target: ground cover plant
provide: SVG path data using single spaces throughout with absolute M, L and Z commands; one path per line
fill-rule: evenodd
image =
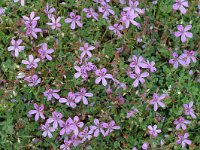
M 196 150 L 200 149 L 200 122 L 199 118 L 200 98 L 200 66 L 199 62 L 200 40 L 200 0 L 194 0 L 71 0 L 0 0 L 0 7 L 0 127 L 0 148 L 6 150 L 31 149 L 96 150 L 115 150 L 160 149 L 164 150 L 177 149 L 191 149 Z

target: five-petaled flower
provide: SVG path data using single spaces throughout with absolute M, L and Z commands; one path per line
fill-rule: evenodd
M 106 78 L 112 79 L 112 75 L 110 74 L 105 74 L 107 73 L 107 69 L 105 68 L 101 68 L 103 69 L 99 69 L 95 71 L 95 74 L 99 77 L 96 78 L 95 83 L 98 84 L 102 81 L 102 83 L 105 87 L 107 84 Z
M 77 106 L 75 102 L 75 94 L 73 92 L 69 92 L 67 97 L 65 98 L 60 98 L 59 101 L 61 103 L 66 103 L 66 105 L 72 108 L 75 108 Z
M 61 17 L 59 17 L 56 19 L 55 17 L 51 17 L 51 21 L 53 22 L 48 22 L 47 25 L 50 25 L 52 30 L 53 30 L 57 29 L 61 27 L 60 21 Z
M 120 126 L 116 126 L 115 123 L 115 121 L 113 120 L 111 120 L 110 123 L 107 123 L 103 122 L 102 125 L 103 128 L 107 129 L 106 133 L 105 131 L 103 135 L 106 136 L 110 133 L 114 131 L 115 130 L 121 129 L 120 128 Z
M 81 92 L 76 92 L 75 95 L 76 95 L 75 102 L 78 103 L 82 100 L 85 105 L 88 105 L 88 102 L 87 97 L 91 97 L 94 95 L 91 93 L 87 93 L 85 88 L 81 88 L 80 91 Z
M 137 73 L 141 71 L 140 68 L 140 67 L 143 68 L 148 68 L 147 64 L 145 62 L 143 57 L 141 56 L 140 55 L 138 59 L 136 55 L 133 55 L 129 66 L 132 68 L 135 68 L 135 72 L 137 72 Z
M 149 132 L 148 130 L 149 135 L 154 136 L 152 137 L 157 137 L 159 132 L 160 134 L 161 132 L 160 128 L 158 131 L 157 129 L 157 125 L 151 126 L 152 125 L 148 125 L 148 128 Z
M 27 81 L 29 83 L 28 86 L 35 86 L 39 84 L 40 82 L 41 84 L 41 78 L 37 77 L 39 76 L 35 74 L 31 76 L 29 76 L 24 78 L 24 81 Z
M 31 110 L 27 113 L 30 115 L 36 114 L 35 115 L 35 121 L 39 121 L 38 120 L 40 116 L 44 121 L 45 117 L 43 113 L 44 107 L 44 106 L 42 103 L 39 107 L 35 102 L 34 105 L 35 110 Z
M 182 43 L 186 42 L 186 38 L 192 38 L 193 36 L 194 35 L 190 32 L 187 31 L 190 30 L 192 27 L 192 25 L 186 25 L 185 29 L 183 26 L 184 25 L 177 25 L 178 32 L 177 30 L 174 34 L 176 38 L 181 37 L 181 39 Z
M 94 122 L 95 126 L 90 126 L 90 129 L 94 131 L 94 137 L 97 137 L 98 136 L 100 132 L 101 132 L 104 136 L 105 132 L 103 129 L 102 123 L 100 123 L 98 119 L 94 119 Z
M 79 132 L 79 136 L 82 140 L 82 142 L 86 142 L 84 141 L 89 140 L 92 138 L 93 130 L 89 130 L 88 126 L 86 126 L 83 131 Z
M 49 124 L 53 123 L 53 128 L 56 129 L 57 129 L 59 123 L 60 128 L 62 125 L 62 123 L 65 123 L 61 120 L 62 118 L 62 113 L 60 113 L 56 111 L 55 111 L 53 112 L 52 113 L 52 117 L 51 117 L 47 119 L 47 123 Z
M 173 64 L 173 66 L 176 70 L 178 67 L 180 63 L 182 66 L 187 66 L 186 62 L 183 60 L 183 57 L 177 56 L 179 55 L 175 52 L 173 52 L 172 56 L 174 57 L 168 61 L 170 62 L 168 63 Z
M 74 30 L 76 26 L 77 23 L 77 26 L 82 27 L 82 23 L 80 21 L 81 18 L 80 15 L 77 15 L 73 12 L 70 13 L 70 18 L 65 19 L 65 23 L 71 23 L 71 29 L 73 29 Z
M 52 132 L 56 131 L 55 130 L 55 128 L 51 127 L 49 123 L 46 122 L 45 125 L 41 125 L 41 129 L 44 131 L 42 135 L 44 137 L 49 136 L 47 137 L 52 138 L 53 136 L 52 137 Z
M 87 13 L 86 16 L 87 18 L 91 18 L 92 17 L 96 20 L 98 20 L 98 15 L 99 17 L 98 13 L 95 12 L 93 8 L 85 8 L 84 7 L 83 12 Z
M 34 59 L 33 55 L 31 55 L 33 54 L 29 55 L 28 59 L 29 58 L 28 62 L 27 60 L 22 60 L 22 63 L 28 66 L 25 67 L 28 69 L 33 68 L 37 68 L 38 64 L 37 63 L 41 60 L 38 58 Z
M 109 26 L 109 30 L 113 31 L 115 35 L 117 35 L 119 38 L 123 36 L 122 35 L 120 31 L 122 31 L 123 30 L 123 26 L 120 24 L 116 23 L 116 24 Z
M 188 1 L 184 0 L 176 0 L 176 2 L 177 3 L 173 4 L 173 10 L 181 10 L 179 11 L 183 14 L 186 14 L 187 10 L 186 11 L 185 7 L 189 7 Z
M 176 144 L 181 144 L 183 149 L 184 148 L 187 146 L 185 145 L 191 145 L 192 142 L 190 142 L 192 141 L 187 139 L 189 135 L 190 134 L 186 133 L 183 135 L 178 135 L 178 141 L 177 139 Z
M 42 60 L 46 59 L 45 58 L 49 60 L 52 60 L 52 58 L 49 54 L 53 53 L 55 51 L 51 48 L 52 49 L 48 49 L 48 47 L 47 43 L 43 43 L 42 42 L 41 47 L 38 51 L 38 53 L 39 53 Z
M 179 118 L 174 121 L 175 126 L 176 124 L 176 129 L 177 131 L 180 127 L 184 130 L 186 130 L 187 126 L 186 128 L 186 124 L 190 124 L 190 121 L 186 120 L 181 116 Z
M 158 107 L 158 105 L 164 108 L 165 106 L 166 105 L 162 102 L 160 101 L 163 100 L 166 96 L 166 94 L 163 94 L 160 96 L 156 93 L 153 94 L 153 99 L 150 100 L 150 104 L 153 105 L 154 105 L 154 111 L 157 111 Z
M 196 116 L 192 107 L 193 107 L 193 101 L 190 101 L 189 104 L 183 104 L 183 106 L 185 110 L 185 114 L 187 115 L 191 115 L 191 117 L 195 119 L 196 117 Z
M 103 13 L 103 17 L 104 19 L 108 19 L 108 17 L 110 14 L 115 15 L 115 13 L 111 8 L 106 2 L 102 2 L 101 5 L 102 6 L 98 8 L 98 11 L 102 13 Z
M 81 56 L 81 60 L 86 54 L 88 57 L 92 57 L 92 53 L 90 51 L 94 50 L 96 48 L 93 46 L 91 46 L 87 43 L 85 43 L 84 46 L 79 48 L 80 51 L 82 51 Z
M 57 93 L 61 90 L 57 90 L 49 89 L 47 90 L 43 93 L 46 98 L 47 96 L 47 101 L 51 100 L 53 96 L 55 99 L 59 99 L 60 97 Z
M 68 136 L 74 128 L 73 121 L 70 117 L 65 121 L 67 122 L 63 122 L 61 125 L 61 129 L 62 128 L 60 131 L 60 135 L 64 135 L 66 133 Z
M 14 56 L 17 57 L 19 56 L 19 52 L 23 51 L 25 48 L 25 46 L 20 46 L 20 45 L 22 42 L 22 40 L 20 39 L 17 40 L 13 39 L 11 41 L 11 46 L 8 47 L 8 51 L 13 51 L 14 52 Z
M 135 75 L 134 73 L 131 73 L 129 74 L 130 78 L 135 79 L 134 83 L 133 81 L 133 86 L 136 87 L 138 87 L 139 83 L 144 84 L 145 82 L 144 78 L 150 75 L 149 74 L 148 72 L 143 72 L 142 74 L 140 69 L 136 69 L 135 71 Z
M 35 17 L 35 12 L 31 12 L 30 17 L 24 16 L 23 15 L 24 22 L 26 26 L 33 26 L 31 25 L 36 24 L 37 26 L 37 21 L 41 18 L 38 16 Z

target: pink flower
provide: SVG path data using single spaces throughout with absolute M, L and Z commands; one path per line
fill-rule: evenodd
M 150 145 L 146 142 L 144 142 L 142 146 L 142 150 L 147 150 L 149 146 Z
M 112 79 L 112 75 L 110 74 L 105 74 L 107 73 L 107 69 L 103 68 L 102 69 L 96 70 L 95 73 L 98 77 L 96 78 L 95 83 L 98 84 L 102 81 L 102 83 L 105 87 L 107 84 L 106 78 L 108 78 Z
M 37 33 L 41 33 L 43 31 L 39 28 L 36 28 L 37 23 L 33 23 L 32 25 L 26 25 L 26 34 L 27 36 L 31 36 L 35 38 L 36 40 L 37 38 Z
M 193 51 L 184 50 L 184 53 L 180 55 L 180 57 L 183 61 L 185 58 L 186 62 L 185 60 L 186 65 L 189 65 L 191 61 L 192 60 L 195 64 L 197 60 L 196 59 L 195 52 Z
M 61 90 L 57 90 L 49 89 L 47 90 L 43 93 L 46 98 L 47 96 L 47 101 L 51 100 L 53 96 L 55 99 L 59 99 L 60 97 L 57 93 Z
M 123 8 L 123 10 L 128 12 L 128 13 L 132 15 L 135 14 L 144 14 L 145 10 L 143 9 L 141 9 L 138 7 L 139 3 L 138 1 L 133 2 L 132 0 L 129 0 L 129 7 L 127 7 Z
M 181 144 L 183 149 L 184 148 L 187 146 L 185 145 L 191 145 L 192 142 L 190 142 L 192 141 L 187 139 L 189 135 L 190 134 L 186 133 L 183 135 L 178 135 L 178 141 L 177 139 L 176 144 Z
M 131 14 L 127 12 L 126 14 L 126 12 L 122 12 L 121 14 L 121 18 L 120 21 L 125 24 L 125 27 L 128 28 L 129 28 L 130 24 L 131 23 L 138 28 L 140 28 L 140 23 L 136 22 L 135 19 L 136 18 L 138 17 L 138 14 Z
M 87 93 L 85 88 L 81 88 L 80 90 L 81 91 L 74 94 L 76 95 L 75 102 L 78 103 L 82 100 L 85 105 L 88 105 L 88 102 L 87 97 L 91 97 L 94 95 L 91 93 Z
M 110 0 L 92 0 L 96 3 L 106 3 L 110 2 Z
M 187 31 L 190 30 L 192 27 L 192 25 L 186 25 L 185 29 L 183 26 L 184 25 L 179 25 L 177 26 L 178 32 L 177 30 L 174 34 L 176 38 L 180 37 L 181 35 L 181 39 L 182 43 L 186 42 L 186 38 L 192 38 L 193 36 L 194 35 L 190 32 Z
M 139 83 L 144 84 L 145 82 L 144 78 L 150 75 L 148 74 L 150 73 L 146 72 L 141 73 L 140 69 L 138 70 L 139 69 L 135 70 L 135 75 L 134 73 L 130 73 L 129 77 L 130 75 L 130 79 L 131 78 L 136 80 L 133 82 L 134 87 L 138 87 L 139 85 Z
M 78 136 L 79 132 L 79 128 L 82 128 L 84 125 L 84 123 L 79 121 L 79 117 L 77 116 L 75 116 L 73 120 L 73 125 L 74 125 L 72 130 L 74 131 L 74 135 L 77 136 Z
M 60 21 L 61 17 L 59 17 L 56 19 L 53 17 L 51 17 L 51 19 L 52 23 L 49 23 L 48 21 L 47 25 L 50 25 L 52 29 L 53 30 L 57 29 L 61 27 Z
M 179 11 L 183 14 L 186 14 L 187 9 L 186 11 L 185 7 L 189 7 L 188 2 L 189 1 L 183 0 L 176 0 L 176 2 L 177 3 L 173 4 L 173 10 L 181 10 Z
M 148 130 L 148 132 L 151 136 L 156 137 L 158 136 L 158 133 L 161 133 L 161 130 L 157 130 L 157 125 L 154 125 L 153 127 L 150 125 L 148 125 L 149 132 Z
M 20 1 L 21 6 L 25 6 L 25 0 L 14 0 L 15 3 Z
M 70 140 L 64 140 L 64 145 L 63 143 L 60 147 L 61 150 L 71 150 L 70 145 L 71 147 L 72 141 Z
M 37 63 L 41 60 L 38 58 L 34 59 L 33 55 L 31 55 L 33 54 L 29 55 L 29 60 L 28 61 L 26 60 L 22 60 L 22 63 L 28 66 L 25 67 L 28 69 L 33 68 L 37 68 L 38 64 Z
M 65 19 L 66 24 L 67 23 L 71 23 L 71 29 L 73 29 L 74 30 L 77 23 L 77 26 L 82 27 L 82 23 L 80 21 L 81 18 L 80 15 L 77 15 L 73 12 L 70 13 L 70 18 Z
M 79 137 L 82 139 L 82 143 L 86 141 L 86 140 L 90 140 L 92 138 L 93 130 L 88 130 L 90 129 L 86 126 L 83 131 L 79 133 Z
M 183 130 L 186 130 L 186 124 L 190 124 L 190 121 L 186 120 L 181 116 L 179 118 L 174 121 L 174 123 L 176 126 L 176 130 L 178 130 L 181 126 Z
M 124 30 L 123 29 L 123 26 L 117 23 L 112 26 L 109 26 L 109 30 L 113 31 L 115 35 L 116 35 L 120 38 L 122 35 L 120 31 Z
M 127 118 L 129 118 L 135 116 L 135 114 L 139 112 L 137 108 L 134 107 L 133 106 L 129 112 L 127 112 Z
M 115 15 L 115 13 L 111 8 L 106 2 L 102 2 L 101 5 L 102 6 L 98 8 L 99 12 L 103 13 L 103 17 L 104 19 L 108 19 L 108 17 L 110 14 Z
M 140 55 L 138 59 L 136 55 L 133 55 L 132 58 L 131 62 L 129 66 L 132 68 L 135 68 L 135 72 L 140 72 L 140 70 L 141 72 L 140 67 L 143 68 L 147 68 L 148 67 L 144 60 L 145 59 L 141 56 Z
M 53 53 L 55 51 L 52 49 L 48 49 L 48 45 L 46 43 L 42 43 L 41 46 L 42 47 L 38 50 L 38 54 L 39 53 L 42 60 L 46 59 L 45 58 L 49 60 L 52 60 L 52 58 L 49 54 Z
M 55 131 L 55 129 L 54 128 L 50 126 L 51 125 L 46 122 L 45 125 L 41 125 L 41 129 L 44 131 L 42 135 L 44 137 L 46 137 L 48 135 L 49 138 L 52 138 L 52 133 L 50 133 Z
M 90 126 L 90 129 L 94 131 L 94 137 L 97 137 L 98 136 L 100 132 L 104 135 L 105 133 L 104 129 L 103 131 L 102 123 L 100 123 L 98 119 L 94 119 L 94 122 L 95 126 Z
M 189 104 L 183 104 L 183 106 L 185 110 L 185 114 L 187 115 L 191 115 L 191 117 L 195 119 L 196 117 L 196 116 L 192 107 L 193 107 L 193 102 L 191 101 L 190 100 Z
M 75 108 L 77 106 L 75 102 L 75 94 L 73 92 L 69 92 L 67 97 L 65 98 L 60 98 L 59 101 L 61 103 L 66 103 L 66 105 L 72 108 Z
M 26 26 L 33 26 L 31 25 L 35 24 L 37 25 L 37 21 L 41 18 L 38 16 L 35 17 L 35 12 L 31 12 L 30 17 L 24 16 L 23 15 L 23 19 L 26 21 L 24 22 Z
M 121 129 L 120 128 L 120 126 L 116 126 L 115 123 L 115 121 L 113 120 L 111 121 L 109 122 L 111 123 L 107 123 L 103 122 L 102 125 L 103 129 L 104 128 L 108 130 L 104 133 L 104 136 L 108 136 L 107 135 L 115 130 Z
M 93 46 L 91 46 L 87 43 L 85 43 L 84 46 L 79 48 L 80 51 L 82 51 L 81 56 L 81 60 L 86 54 L 88 57 L 92 57 L 92 53 L 90 51 L 94 50 L 96 48 Z
M 122 4 L 126 4 L 126 0 L 119 0 L 119 3 Z
M 47 3 L 45 8 L 44 11 L 47 16 L 48 14 L 48 18 L 51 19 L 53 17 L 53 13 L 57 10 L 53 7 L 49 7 L 49 4 Z
M 69 117 L 66 122 L 65 122 L 61 125 L 62 129 L 60 131 L 60 135 L 64 135 L 66 133 L 68 136 L 74 128 L 73 121 L 70 117 Z
M 172 55 L 173 57 L 173 59 L 171 59 L 170 58 L 169 63 L 174 65 L 173 66 L 176 70 L 178 68 L 179 64 L 179 63 L 184 66 L 187 66 L 186 62 L 183 60 L 183 57 L 178 57 L 178 55 L 175 51 Z
M 73 134 L 70 139 L 70 140 L 72 143 L 74 147 L 76 147 L 81 143 L 83 142 L 78 138 L 78 136 Z
M 150 60 L 146 60 L 147 67 L 150 71 L 151 72 L 155 72 L 156 71 L 156 67 L 154 67 L 155 63 L 154 61 L 150 62 L 148 61 Z
M 56 111 L 55 111 L 53 112 L 52 113 L 52 118 L 51 116 L 48 120 L 47 118 L 47 122 L 48 124 L 53 123 L 53 128 L 56 129 L 57 129 L 59 123 L 60 128 L 64 122 L 60 119 L 62 119 L 62 113 L 60 113 Z
M 158 107 L 159 104 L 163 109 L 165 106 L 166 105 L 162 102 L 160 101 L 163 100 L 166 96 L 166 94 L 163 94 L 160 96 L 156 93 L 153 94 L 153 99 L 150 100 L 150 104 L 153 105 L 154 105 L 154 111 L 157 111 Z
M 8 47 L 8 51 L 13 51 L 14 52 L 14 56 L 17 57 L 19 56 L 19 52 L 23 51 L 25 48 L 25 46 L 21 46 L 19 45 L 23 42 L 21 41 L 23 40 L 19 39 L 17 41 L 13 39 L 11 41 L 11 46 Z
M 97 13 L 92 9 L 94 8 L 88 8 L 90 9 L 85 8 L 84 7 L 83 12 L 87 13 L 86 16 L 87 18 L 91 18 L 92 17 L 96 20 L 98 20 L 98 15 L 99 17 L 98 13 Z
M 34 86 L 39 85 L 37 84 L 41 83 L 41 78 L 37 78 L 39 77 L 35 74 L 31 76 L 29 76 L 24 78 L 25 81 L 29 82 L 28 86 L 32 86 L 30 87 Z
M 40 116 L 44 121 L 45 117 L 43 113 L 44 107 L 44 106 L 42 103 L 39 107 L 35 102 L 34 105 L 35 110 L 31 110 L 27 113 L 30 115 L 36 114 L 35 115 L 35 121 L 39 121 L 38 120 Z
M 88 77 L 87 70 L 86 72 L 86 67 L 84 66 L 78 67 L 80 66 L 74 66 L 74 69 L 78 72 L 74 74 L 75 79 L 76 78 L 79 78 L 80 76 L 84 79 L 82 80 L 86 80 Z

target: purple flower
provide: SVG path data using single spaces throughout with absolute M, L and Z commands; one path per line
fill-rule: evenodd
M 150 104 L 153 105 L 154 105 L 154 111 L 157 111 L 158 107 L 158 105 L 162 107 L 163 109 L 165 106 L 166 105 L 162 102 L 160 101 L 163 100 L 166 96 L 166 94 L 163 94 L 160 96 L 156 93 L 153 94 L 153 99 L 150 100 Z
M 195 119 L 196 117 L 196 116 L 192 107 L 193 107 L 193 102 L 191 101 L 190 100 L 189 104 L 183 104 L 184 110 L 185 108 L 185 114 L 188 115 L 186 116 L 191 115 L 191 117 Z
M 53 13 L 57 10 L 53 7 L 49 7 L 49 4 L 47 3 L 45 8 L 44 11 L 47 16 L 48 14 L 48 18 L 51 19 L 53 17 Z
M 51 21 L 53 22 L 49 23 L 48 21 L 47 25 L 50 25 L 52 30 L 53 30 L 57 29 L 61 27 L 60 21 L 61 17 L 59 17 L 56 19 L 53 17 L 51 17 Z
M 147 67 L 150 71 L 151 72 L 155 72 L 156 71 L 156 67 L 154 67 L 155 63 L 154 61 L 150 62 L 148 61 L 150 60 L 146 60 Z
M 75 116 L 73 120 L 73 125 L 74 125 L 72 130 L 74 131 L 74 135 L 76 135 L 76 137 L 79 133 L 79 128 L 82 128 L 84 125 L 84 123 L 79 121 L 79 117 L 77 116 Z
M 82 139 L 82 142 L 86 142 L 84 141 L 89 140 L 92 138 L 93 130 L 89 130 L 88 126 L 86 126 L 83 131 L 79 133 L 79 137 Z
M 75 108 L 77 106 L 75 102 L 75 94 L 73 92 L 69 92 L 67 97 L 65 98 L 60 98 L 59 101 L 61 103 L 66 103 L 66 105 L 72 108 Z
M 189 1 L 183 0 L 176 0 L 176 2 L 177 3 L 173 4 L 173 10 L 176 10 L 174 11 L 179 10 L 181 10 L 179 11 L 183 14 L 186 14 L 187 9 L 186 11 L 185 7 L 189 7 L 188 2 Z
M 41 129 L 44 131 L 42 135 L 44 137 L 46 137 L 48 135 L 49 138 L 52 138 L 52 133 L 50 133 L 55 131 L 55 128 L 51 127 L 49 123 L 46 122 L 45 125 L 41 125 Z
M 150 73 L 146 72 L 141 73 L 140 69 L 136 69 L 135 71 L 135 75 L 134 73 L 130 73 L 129 77 L 130 75 L 130 79 L 131 78 L 136 80 L 133 82 L 134 87 L 138 87 L 139 83 L 144 84 L 145 82 L 144 78 L 150 75 L 148 74 Z
M 192 25 L 186 25 L 185 29 L 183 26 L 184 25 L 179 25 L 177 26 L 178 32 L 177 30 L 174 34 L 176 38 L 180 37 L 181 35 L 181 39 L 182 43 L 186 42 L 186 38 L 192 38 L 193 36 L 194 35 L 190 32 L 187 31 L 190 30 L 192 27 Z
M 129 0 L 129 6 L 124 8 L 123 9 L 123 10 L 128 12 L 128 13 L 132 15 L 135 14 L 144 14 L 145 10 L 143 9 L 141 9 L 138 7 L 139 3 L 138 1 L 133 2 L 132 0 Z
M 42 103 L 39 107 L 35 102 L 34 105 L 35 110 L 31 110 L 27 113 L 30 115 L 36 114 L 35 115 L 35 121 L 39 121 L 38 120 L 40 116 L 44 121 L 45 117 L 43 113 L 44 107 L 44 106 Z
M 140 67 L 143 68 L 148 68 L 147 64 L 145 62 L 143 57 L 141 56 L 140 55 L 138 59 L 136 55 L 133 55 L 131 61 L 130 65 L 128 65 L 132 68 L 135 68 L 135 72 L 140 72 Z
M 96 70 L 95 73 L 98 77 L 96 78 L 95 83 L 98 84 L 102 81 L 102 83 L 105 87 L 107 84 L 106 78 L 108 78 L 112 79 L 112 75 L 110 74 L 105 74 L 107 73 L 107 69 L 103 68 L 102 69 Z
M 70 139 L 70 140 L 72 143 L 74 147 L 76 147 L 81 143 L 83 142 L 77 137 L 79 136 L 76 135 L 72 135 Z
M 174 121 L 175 126 L 176 124 L 176 129 L 177 131 L 180 127 L 184 130 L 186 130 L 186 124 L 190 124 L 190 121 L 186 120 L 181 116 L 179 118 Z
M 97 137 L 98 136 L 100 132 L 104 135 L 105 133 L 104 129 L 103 131 L 102 123 L 100 123 L 98 119 L 94 119 L 94 122 L 95 126 L 90 126 L 90 129 L 94 131 L 94 137 Z
M 24 16 L 23 15 L 24 22 L 26 26 L 33 26 L 31 25 L 36 24 L 37 26 L 37 21 L 41 18 L 38 16 L 35 17 L 35 12 L 31 12 L 30 17 Z
M 73 29 L 74 30 L 76 26 L 77 23 L 77 26 L 82 27 L 82 23 L 80 21 L 81 18 L 80 15 L 77 15 L 73 12 L 70 13 L 70 18 L 65 19 L 65 23 L 71 23 L 71 29 Z
M 98 11 L 102 13 L 103 13 L 103 17 L 104 19 L 108 19 L 108 17 L 110 14 L 115 15 L 115 13 L 111 8 L 106 2 L 102 2 L 101 5 L 101 7 L 98 7 Z
M 128 28 L 129 28 L 130 24 L 131 23 L 138 28 L 140 28 L 140 23 L 136 22 L 135 19 L 136 18 L 138 17 L 138 14 L 131 14 L 127 12 L 126 14 L 126 12 L 122 12 L 121 14 L 121 18 L 120 21 L 125 24 L 125 27 Z
M 1 7 L 0 8 L 0 17 L 5 11 L 5 9 Z
M 74 66 L 74 69 L 78 72 L 74 74 L 75 79 L 76 78 L 79 78 L 80 76 L 84 79 L 82 80 L 86 80 L 88 77 L 87 70 L 86 72 L 86 67 L 84 66 L 78 67 L 80 66 Z
M 173 57 L 173 59 L 171 59 L 170 58 L 169 63 L 174 65 L 173 66 L 176 70 L 178 68 L 179 64 L 179 63 L 184 66 L 187 66 L 186 62 L 183 60 L 183 57 L 178 57 L 178 55 L 175 51 L 172 55 Z
M 86 70 L 89 71 L 93 71 L 97 70 L 97 68 L 94 64 L 90 62 L 86 62 L 85 65 Z
M 60 97 L 57 93 L 61 90 L 57 90 L 49 89 L 43 93 L 46 98 L 47 96 L 47 101 L 51 100 L 53 96 L 55 99 L 59 99 Z
M 25 67 L 28 69 L 33 68 L 37 68 L 38 64 L 37 63 L 41 60 L 38 58 L 34 59 L 33 55 L 31 55 L 33 54 L 29 55 L 29 60 L 28 61 L 26 60 L 22 60 L 22 63 L 28 66 Z
M 120 24 L 117 23 L 112 26 L 109 26 L 109 30 L 113 31 L 115 35 L 116 35 L 120 38 L 122 35 L 120 31 L 124 30 L 123 29 L 123 26 Z
M 34 86 L 39 85 L 37 84 L 41 83 L 41 78 L 40 78 L 35 74 L 31 76 L 29 76 L 24 78 L 25 81 L 29 82 L 28 86 L 32 86 L 30 87 Z
M 56 111 L 55 111 L 53 112 L 52 113 L 52 118 L 51 116 L 48 120 L 47 118 L 47 122 L 48 124 L 53 123 L 53 128 L 56 129 L 57 129 L 59 123 L 60 128 L 64 122 L 60 119 L 62 119 L 62 113 L 60 113 Z
M 25 0 L 14 0 L 15 3 L 20 1 L 21 6 L 25 6 Z
M 41 46 L 42 47 L 38 50 L 38 54 L 39 53 L 42 60 L 46 59 L 45 58 L 49 60 L 52 60 L 52 58 L 49 54 L 53 53 L 55 51 L 52 49 L 48 49 L 48 45 L 46 43 L 42 43 Z
M 26 25 L 26 34 L 27 36 L 31 36 L 35 38 L 36 40 L 37 38 L 37 33 L 41 33 L 43 31 L 39 28 L 36 28 L 37 23 L 33 23 L 32 25 Z
M 187 139 L 189 135 L 190 134 L 186 133 L 183 135 L 178 135 L 178 141 L 177 139 L 176 144 L 181 144 L 183 149 L 184 148 L 187 146 L 185 145 L 191 145 L 192 142 L 190 142 L 192 141 Z
M 92 17 L 96 20 L 98 20 L 98 15 L 99 17 L 98 13 L 97 13 L 92 9 L 94 8 L 88 8 L 90 9 L 85 8 L 84 7 L 83 12 L 87 13 L 86 16 L 87 18 L 91 18 Z
M 160 134 L 161 132 L 161 130 L 157 130 L 157 125 L 151 126 L 152 125 L 148 125 L 149 132 L 148 130 L 149 135 L 154 136 L 152 137 L 157 137 L 159 132 Z
M 149 146 L 150 145 L 146 142 L 144 142 L 142 146 L 142 150 L 147 150 Z
M 189 65 L 191 61 L 192 60 L 195 64 L 197 60 L 196 59 L 195 52 L 193 51 L 184 50 L 184 53 L 180 55 L 180 57 L 183 61 L 185 58 L 186 62 L 185 60 L 186 65 Z
M 115 123 L 115 121 L 113 120 L 111 121 L 109 122 L 111 123 L 107 123 L 103 122 L 102 125 L 103 129 L 104 128 L 108 130 L 104 133 L 104 136 L 108 136 L 107 135 L 115 130 L 121 129 L 120 128 L 120 126 L 116 126 Z
M 8 51 L 13 51 L 14 52 L 14 56 L 17 57 L 19 56 L 19 52 L 23 51 L 25 48 L 25 46 L 21 46 L 19 45 L 23 42 L 21 41 L 23 40 L 19 39 L 17 41 L 13 39 L 11 41 L 11 46 L 8 47 Z
M 69 117 L 66 122 L 65 122 L 61 125 L 62 129 L 60 131 L 60 135 L 64 135 L 66 133 L 68 136 L 74 128 L 73 121 L 70 117 Z
M 85 43 L 84 46 L 79 48 L 80 51 L 82 51 L 81 56 L 81 60 L 86 54 L 88 57 L 92 57 L 92 53 L 90 51 L 94 50 L 96 48 L 93 46 L 89 46 L 89 44 L 87 43 Z
M 127 118 L 129 118 L 135 116 L 135 114 L 139 112 L 137 108 L 134 107 L 133 106 L 129 112 L 127 112 Z
M 60 147 L 61 150 L 71 150 L 70 145 L 71 147 L 72 141 L 70 140 L 64 140 L 64 145 L 63 143 Z
M 76 95 L 75 102 L 78 103 L 82 100 L 85 105 L 88 105 L 88 102 L 87 97 L 91 97 L 94 95 L 91 93 L 87 93 L 85 88 L 81 88 L 80 90 L 81 91 L 74 94 Z

